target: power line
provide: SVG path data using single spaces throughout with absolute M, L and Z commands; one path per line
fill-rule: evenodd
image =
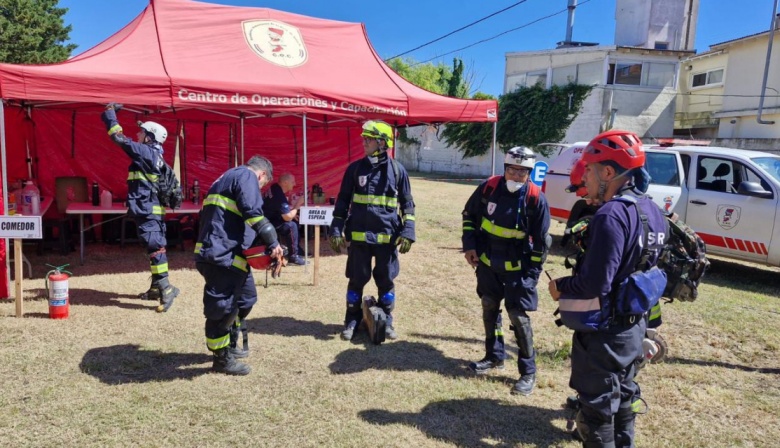
M 528 0 L 522 0 L 501 10 L 493 13 L 487 16 L 470 23 L 464 26 L 442 36 L 418 46 L 412 49 L 386 59 L 384 60 L 387 61 L 402 56 L 415 51 L 452 35 L 456 33 L 466 29 L 487 19 L 504 12 L 521 4 L 526 2 Z
M 445 53 L 429 59 L 412 64 L 409 66 L 414 66 L 425 63 L 444 56 L 464 50 L 477 45 L 497 38 L 501 36 L 518 30 L 558 15 L 568 11 L 568 8 L 556 12 L 532 21 L 520 26 L 503 32 L 488 38 L 476 42 L 461 48 Z M 579 7 L 589 2 L 592 0 L 585 0 L 577 6 Z

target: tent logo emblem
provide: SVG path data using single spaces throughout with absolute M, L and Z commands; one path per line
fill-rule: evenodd
M 497 114 L 495 109 L 488 109 L 486 114 L 488 119 L 492 119 L 496 118 Z
M 242 22 L 243 31 L 248 45 L 253 52 L 263 59 L 276 65 L 289 68 L 303 65 L 307 60 L 308 54 L 301 34 L 298 28 L 276 20 L 252 20 Z

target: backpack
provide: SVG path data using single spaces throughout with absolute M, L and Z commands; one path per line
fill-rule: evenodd
M 173 169 L 160 157 L 161 166 L 160 167 L 160 174 L 156 182 L 152 184 L 152 190 L 157 196 L 161 206 L 167 207 L 174 209 L 181 207 L 183 199 L 183 195 L 180 184 Z
M 531 182 L 527 182 L 527 191 L 525 199 L 526 211 L 526 217 L 533 216 L 536 210 L 541 189 L 535 184 Z M 497 187 L 499 182 L 503 177 L 501 174 L 489 177 L 483 188 L 482 193 L 481 202 L 483 206 L 487 204 L 492 194 Z
M 710 265 L 709 261 L 706 256 L 706 244 L 696 233 L 693 229 L 680 219 L 676 213 L 666 214 L 667 221 L 671 231 L 657 264 L 667 273 L 667 283 L 662 296 L 667 298 L 671 301 L 678 299 L 682 301 L 694 301 L 698 295 L 697 287 Z

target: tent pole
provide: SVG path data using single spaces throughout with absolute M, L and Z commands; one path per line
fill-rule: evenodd
M 243 165 L 245 162 L 245 158 L 244 149 L 245 151 L 244 142 L 244 125 L 245 119 L 243 111 L 240 115 L 240 131 L 241 153 L 241 164 Z
M 491 173 L 491 176 L 494 176 L 495 174 L 496 142 L 497 138 L 497 122 L 494 122 L 493 130 L 492 149 Z
M 7 169 L 6 146 L 4 111 L 4 104 L 1 98 L 0 101 L 0 163 L 2 163 L 2 183 L 3 213 L 6 217 L 8 214 L 8 192 Z M 6 284 L 10 286 L 10 265 L 8 253 L 9 245 L 9 239 L 3 239 L 6 250 L 5 262 L 6 266 Z M 22 263 L 22 260 L 16 260 L 16 263 Z

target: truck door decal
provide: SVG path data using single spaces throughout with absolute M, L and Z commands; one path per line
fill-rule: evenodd
M 753 241 L 729 238 L 700 232 L 697 233 L 707 245 L 710 245 L 719 247 L 764 255 L 769 255 L 765 244 Z
M 741 215 L 741 208 L 733 205 L 722 204 L 718 206 L 716 214 L 716 220 L 719 226 L 724 229 L 729 230 L 737 226 Z

